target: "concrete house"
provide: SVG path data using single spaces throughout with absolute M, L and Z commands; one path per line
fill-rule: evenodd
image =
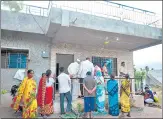
M 126 67 L 129 74 L 133 77 L 133 51 L 155 45 L 160 44 L 162 40 L 162 33 L 161 29 L 157 27 L 149 26 L 150 23 L 154 22 L 156 17 L 154 13 L 142 10 L 132 7 L 133 11 L 124 8 L 128 6 L 125 6 L 118 4 L 103 2 L 105 3 L 96 3 L 99 4 L 103 4 L 107 10 L 100 11 L 94 11 L 90 13 L 85 13 L 79 10 L 81 8 L 76 8 L 72 10 L 65 9 L 65 5 L 61 7 L 57 2 L 50 5 L 49 4 L 49 8 L 42 8 L 26 5 L 24 6 L 25 11 L 21 12 L 13 12 L 1 9 L 1 34 L 2 38 L 1 45 L 1 68 L 2 88 L 9 90 L 14 83 L 13 77 L 18 69 L 33 69 L 35 72 L 35 78 L 38 82 L 41 75 L 44 72 L 48 69 L 51 69 L 54 73 L 58 74 L 58 68 L 62 66 L 67 68 L 69 64 L 77 59 L 83 60 L 87 57 L 91 58 L 93 63 L 97 63 L 101 64 L 107 59 L 112 59 L 111 67 L 111 71 L 115 73 L 117 77 L 119 73 L 118 70 L 122 61 L 126 62 Z M 110 4 L 117 5 L 112 7 Z M 136 20 L 141 23 L 134 22 Z M 133 87 L 134 90 L 134 84 Z

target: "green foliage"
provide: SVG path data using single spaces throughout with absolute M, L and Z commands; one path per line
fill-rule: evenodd
M 77 107 L 78 112 L 82 112 L 82 105 L 83 104 L 79 103 L 78 102 Z
M 1 2 L 3 6 L 9 7 L 10 10 L 16 12 L 18 12 L 22 10 L 23 8 L 23 1 L 3 1 Z
M 146 75 L 150 70 L 150 68 L 147 66 L 146 65 L 144 69 L 142 68 L 139 69 L 141 70 L 137 70 L 134 66 L 134 77 L 137 79 L 135 80 L 140 80 L 142 77 L 143 80 L 146 79 Z M 153 68 L 151 70 L 155 70 Z
M 2 89 L 1 94 L 6 94 L 7 92 L 7 90 L 3 90 Z
M 134 75 L 134 77 L 138 80 L 140 80 L 142 77 L 143 81 L 146 77 L 146 74 L 145 69 L 144 71 L 143 69 L 139 71 L 135 70 Z

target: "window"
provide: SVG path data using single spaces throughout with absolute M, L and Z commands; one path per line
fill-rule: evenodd
M 27 64 L 28 50 L 16 49 L 2 48 L 1 51 L 1 68 L 23 68 L 23 69 L 27 68 Z
M 101 57 L 97 57 L 93 56 L 92 58 L 92 62 L 93 64 L 97 64 L 102 68 L 105 62 L 111 62 L 109 63 L 108 64 L 108 68 L 107 66 L 109 73 L 109 74 L 113 73 L 117 76 L 118 75 L 117 70 L 117 58 L 113 58 Z

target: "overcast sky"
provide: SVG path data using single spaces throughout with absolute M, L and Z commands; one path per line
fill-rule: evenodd
M 162 69 L 162 45 L 163 44 L 159 45 L 144 49 L 137 51 L 134 52 L 134 65 L 136 65 L 138 67 L 142 67 L 142 68 L 146 66 L 147 65 L 151 67 L 151 68 L 158 69 Z M 130 6 L 146 10 L 154 12 L 160 14 L 162 18 L 162 1 L 111 1 L 114 2 Z M 25 1 L 26 4 L 35 5 L 43 7 L 47 7 L 48 6 L 48 2 L 46 1 Z

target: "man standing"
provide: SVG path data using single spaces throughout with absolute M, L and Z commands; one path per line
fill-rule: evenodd
M 78 58 L 77 61 L 72 63 L 68 66 L 68 71 L 69 75 L 73 78 L 77 78 L 77 74 L 79 70 L 79 65 L 80 61 Z M 78 99 L 77 98 L 77 97 L 79 94 L 79 89 L 80 91 L 79 85 L 79 81 L 76 79 L 72 79 L 72 85 L 71 83 L 72 88 L 71 86 L 72 100 Z
M 80 97 L 78 98 L 83 97 L 83 79 L 87 77 L 86 73 L 89 72 L 91 72 L 92 76 L 94 75 L 94 68 L 93 64 L 90 60 L 90 58 L 86 58 L 86 60 L 82 62 L 81 63 L 78 74 L 78 76 L 80 79 L 80 86 L 81 96 L 78 96 Z
M 121 62 L 121 65 L 119 71 L 119 78 L 122 78 L 122 79 L 119 79 L 118 84 L 119 85 L 121 85 L 121 83 L 123 80 L 123 77 L 124 79 L 127 73 L 126 67 L 125 66 L 125 62 Z M 120 92 L 120 87 L 119 90 Z
M 66 97 L 67 101 L 67 108 L 66 112 L 71 112 L 72 106 L 71 101 L 72 103 L 72 99 L 70 91 L 71 89 L 71 80 L 69 76 L 70 75 L 65 74 L 64 71 L 64 67 L 61 67 L 60 70 L 61 73 L 58 77 L 59 86 L 60 100 L 60 104 L 61 114 L 65 114 L 64 107 L 64 97 Z
M 125 76 L 127 73 L 125 65 L 125 62 L 121 62 L 121 66 L 119 70 L 119 76 L 121 77 L 125 77 Z

